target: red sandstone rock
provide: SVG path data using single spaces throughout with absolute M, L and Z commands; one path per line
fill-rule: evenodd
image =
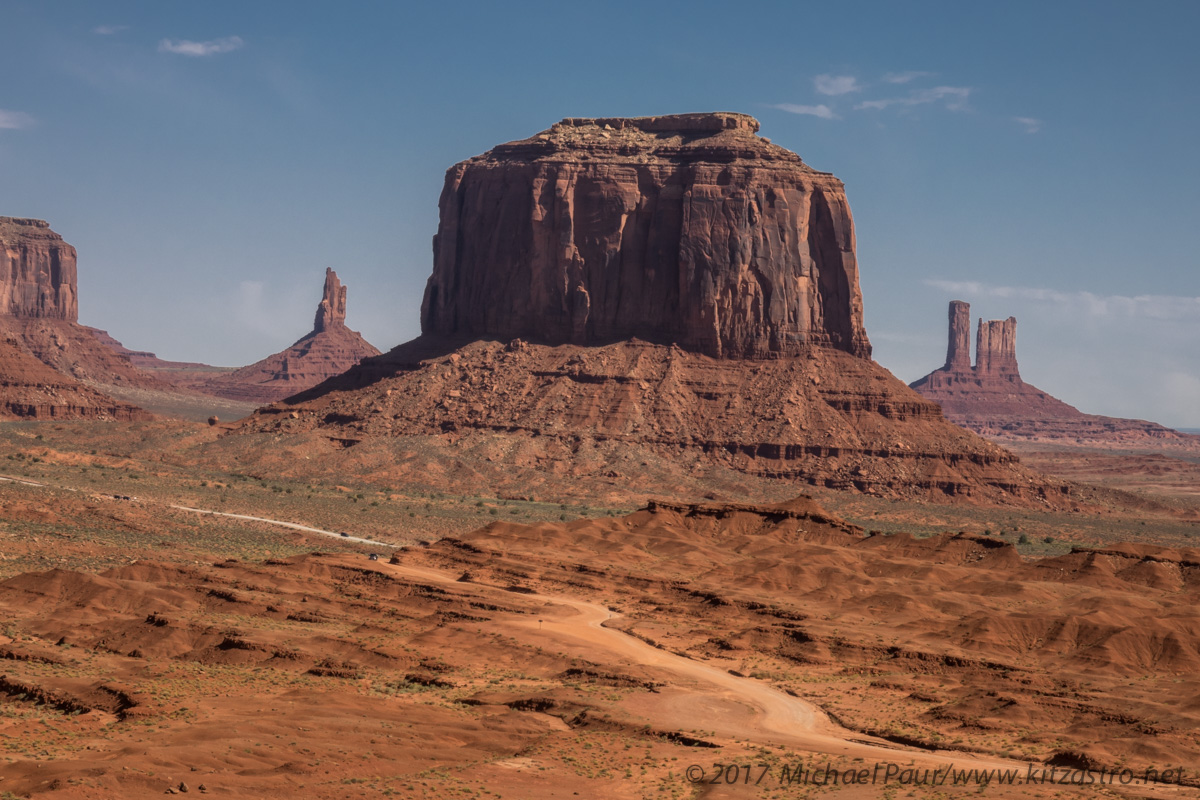
M 950 331 L 946 364 L 944 370 L 952 372 L 962 372 L 969 371 L 971 367 L 971 361 L 969 337 L 970 331 L 970 309 L 969 304 L 962 301 L 951 301 L 949 309 Z
M 68 321 L 50 318 L 26 318 L 0 315 L 0 333 L 17 342 L 22 349 L 63 374 L 94 386 L 115 386 L 163 391 L 170 389 L 170 385 L 137 368 L 126 358 L 107 347 L 92 334 L 92 329 Z
M 313 331 L 285 350 L 246 367 L 193 384 L 197 390 L 228 399 L 255 402 L 273 402 L 310 388 L 353 367 L 365 358 L 379 355 L 379 351 L 354 331 L 345 326 L 347 290 L 332 269 L 327 269 L 322 298 L 317 309 Z
M 799 353 L 811 345 L 831 346 L 867 359 L 871 350 L 863 325 L 852 220 L 841 180 L 806 166 L 797 155 L 756 136 L 758 121 L 743 114 L 711 113 L 628 119 L 566 119 L 530 139 L 504 144 L 449 169 L 440 203 L 441 219 L 434 245 L 434 265 L 422 306 L 422 332 L 447 337 L 523 338 L 550 344 L 596 344 L 635 337 L 727 358 L 762 358 Z
M 1016 355 L 1016 319 L 1011 316 L 1005 320 L 979 321 L 977 333 L 976 360 L 976 373 L 982 375 L 999 375 L 1010 374 L 1019 376 Z
M 1020 378 L 1015 349 L 1016 333 L 1016 319 L 1011 317 L 1002 321 L 979 321 L 977 331 L 977 354 L 975 367 L 971 365 L 968 340 L 970 305 L 962 301 L 951 301 L 949 309 L 949 345 L 946 365 L 912 384 L 912 388 L 939 404 L 948 418 L 958 423 L 979 413 L 998 415 L 1032 414 L 1044 417 L 1065 417 L 1080 416 L 1079 411 L 1026 383 Z
M 327 268 L 324 288 L 323 297 L 318 307 L 314 323 L 314 333 L 320 333 L 336 327 L 344 327 L 346 312 L 347 291 L 346 287 L 342 286 L 336 274 L 331 268 Z
M 119 402 L 95 389 L 52 368 L 30 353 L 19 339 L 10 333 L 0 331 L 0 419 L 49 420 L 87 419 L 92 420 L 133 420 L 150 419 L 151 415 L 134 406 Z
M 830 348 L 815 348 L 805 356 L 756 361 L 717 359 L 677 348 L 634 341 L 594 347 L 528 345 L 513 347 L 484 340 L 453 350 L 423 336 L 291 400 L 258 410 L 242 430 L 295 436 L 316 431 L 346 444 L 376 437 L 410 436 L 429 464 L 422 470 L 438 475 L 449 462 L 478 477 L 471 490 L 538 481 L 524 476 L 530 468 L 595 475 L 657 461 L 735 470 L 745 474 L 876 494 L 1056 502 L 1063 490 L 1023 468 L 1011 453 L 945 421 L 938 409 L 873 362 Z M 514 458 L 491 463 L 497 453 L 514 453 Z M 485 453 L 478 464 L 469 460 L 472 454 Z
M 971 366 L 967 338 L 970 317 L 969 304 L 953 300 L 950 304 L 949 346 L 946 365 L 911 384 L 911 388 L 940 405 L 948 420 L 1000 442 L 1027 442 L 1032 441 L 1080 444 L 1168 447 L 1200 453 L 1200 437 L 1183 434 L 1152 422 L 1114 418 L 1086 414 L 1021 379 L 1016 353 L 1016 319 L 979 321 L 975 367 Z
M 76 282 L 76 251 L 42 220 L 7 217 L 0 217 L 0 315 L 67 320 L 73 322 L 78 319 L 78 304 Z
M 176 385 L 187 386 L 198 380 L 208 380 L 215 373 L 231 371 L 230 368 L 216 367 L 198 362 L 180 362 L 161 359 L 153 352 L 130 350 L 104 330 L 88 326 L 81 326 L 104 346 L 129 362 L 140 370 L 145 371 Z
M 970 497 L 1011 502 L 1061 502 L 1066 489 L 1024 469 L 1011 453 L 947 422 L 937 409 L 872 361 L 862 319 L 852 224 L 840 181 L 806 167 L 798 157 L 755 136 L 758 122 L 742 114 L 710 114 L 638 119 L 566 119 L 543 134 L 501 147 L 451 168 L 441 200 L 441 222 L 422 311 L 423 336 L 294 398 L 256 412 L 239 430 L 301 437 L 316 434 L 347 448 L 372 437 L 405 437 L 412 443 L 407 468 L 421 475 L 453 473 L 479 491 L 541 482 L 540 474 L 657 474 L 649 465 L 661 462 L 699 475 L 710 469 L 883 494 Z
M 127 419 L 150 418 L 147 412 L 103 394 L 98 388 L 160 388 L 164 385 L 136 369 L 131 363 L 101 344 L 86 328 L 77 324 L 78 310 L 76 251 L 43 221 L 0 216 L 0 335 L 5 343 L 0 384 L 0 416 L 40 419 Z

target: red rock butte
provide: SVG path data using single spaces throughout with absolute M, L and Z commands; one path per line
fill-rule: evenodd
M 969 339 L 971 323 L 970 304 L 956 300 L 949 304 L 949 338 L 946 365 L 912 384 L 912 388 L 941 405 L 947 416 L 957 420 L 980 413 L 1013 415 L 1034 414 L 1045 416 L 1067 416 L 1081 412 L 1021 380 L 1016 353 L 1016 320 L 1013 316 L 1004 320 L 978 321 L 976 332 L 976 359 L 972 367 Z
M 799 156 L 756 135 L 759 122 L 743 113 L 707 113 L 638 118 L 569 118 L 528 139 L 501 145 L 448 169 L 440 204 L 440 227 L 434 241 L 434 265 L 422 306 L 422 332 L 447 337 L 525 339 L 544 344 L 601 344 L 634 338 L 679 346 L 715 357 L 758 359 L 798 353 L 810 345 L 830 346 L 867 359 L 872 351 L 863 326 L 853 223 L 841 180 L 803 164 Z
M 911 388 L 940 405 L 950 420 L 980 434 L 1005 442 L 1037 441 L 1079 444 L 1134 445 L 1151 443 L 1200 452 L 1200 438 L 1183 434 L 1152 422 L 1087 414 L 1026 382 L 1021 378 L 1016 352 L 1016 319 L 978 321 L 975 365 L 971 365 L 969 341 L 970 305 L 957 299 L 949 304 L 949 338 L 946 365 L 911 384 Z
M 106 386 L 151 388 L 159 384 L 99 343 L 86 328 L 78 325 L 77 251 L 42 220 L 2 216 L 0 220 L 0 419 L 73 419 L 126 420 L 150 418 L 143 410 L 105 395 Z
M 627 475 L 633 462 L 647 492 L 654 462 L 664 465 L 658 487 L 711 470 L 877 493 L 931 496 L 970 495 L 1010 502 L 1015 497 L 1043 503 L 1065 491 L 1023 468 L 1011 453 L 947 422 L 939 410 L 872 361 L 863 322 L 853 227 L 842 183 L 757 135 L 758 122 L 744 114 L 714 113 L 642 118 L 567 119 L 526 140 L 500 145 L 447 171 L 433 265 L 422 308 L 422 336 L 293 398 L 258 411 L 240 430 L 331 442 L 330 464 L 364 439 L 405 438 L 422 454 L 403 466 L 425 476 L 453 464 L 483 491 L 543 485 L 557 475 Z

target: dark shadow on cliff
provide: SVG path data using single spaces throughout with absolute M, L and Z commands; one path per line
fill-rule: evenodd
M 450 338 L 423 335 L 402 344 L 383 354 L 363 359 L 358 365 L 311 388 L 281 400 L 276 405 L 295 406 L 340 391 L 352 391 L 366 387 L 386 378 L 419 368 L 423 361 L 444 357 L 476 339 L 472 337 Z

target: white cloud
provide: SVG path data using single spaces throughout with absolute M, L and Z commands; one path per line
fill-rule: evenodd
M 794 114 L 806 115 L 810 115 L 825 119 L 836 119 L 837 115 L 826 105 L 822 104 L 816 105 L 802 105 L 787 103 L 773 104 L 771 107 Z
M 835 96 L 860 91 L 862 87 L 858 85 L 857 79 L 852 76 L 837 76 L 822 74 L 814 78 L 814 85 L 817 92 L 824 95 Z
M 917 79 L 927 77 L 933 77 L 936 73 L 923 71 L 907 71 L 898 73 L 887 73 L 883 75 L 882 80 L 888 83 L 895 84 L 905 84 Z
M 129 26 L 125 25 L 100 25 L 93 29 L 93 33 L 97 35 L 106 36 L 114 35 L 128 29 Z
M 907 107 L 942 102 L 948 110 L 962 110 L 966 108 L 967 102 L 972 90 L 966 87 L 939 86 L 930 89 L 914 90 L 907 96 L 877 100 L 865 101 L 855 106 L 856 110 L 873 109 L 884 109 L 890 106 L 902 106 Z
M 1036 118 L 1024 117 L 1013 117 L 1014 121 L 1023 126 L 1026 133 L 1033 134 L 1041 130 L 1042 121 Z
M 176 41 L 163 38 L 158 47 L 159 52 L 164 52 L 196 57 L 208 56 L 230 52 L 244 46 L 244 42 L 238 35 L 219 39 L 201 42 L 182 40 Z
M 17 130 L 30 128 L 35 124 L 35 120 L 33 116 L 25 112 L 0 109 L 0 129 L 12 129 Z
M 971 298 L 1017 299 L 1057 305 L 1095 318 L 1139 318 L 1163 320 L 1183 320 L 1200 322 L 1200 297 L 1163 295 L 1099 295 L 1085 291 L 1067 292 L 1036 287 L 1015 287 L 994 285 L 971 281 L 924 280 L 924 284 L 953 295 Z

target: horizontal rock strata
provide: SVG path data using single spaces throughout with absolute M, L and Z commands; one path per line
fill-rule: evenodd
M 853 225 L 842 182 L 806 166 L 798 156 L 757 136 L 758 121 L 741 114 L 715 113 L 629 119 L 567 119 L 528 139 L 499 146 L 449 169 L 440 202 L 441 221 L 434 242 L 434 266 L 422 305 L 422 331 L 438 336 L 524 338 L 547 344 L 600 344 L 635 337 L 725 358 L 764 358 L 797 353 L 811 345 L 829 346 L 866 358 L 871 348 L 863 326 Z

